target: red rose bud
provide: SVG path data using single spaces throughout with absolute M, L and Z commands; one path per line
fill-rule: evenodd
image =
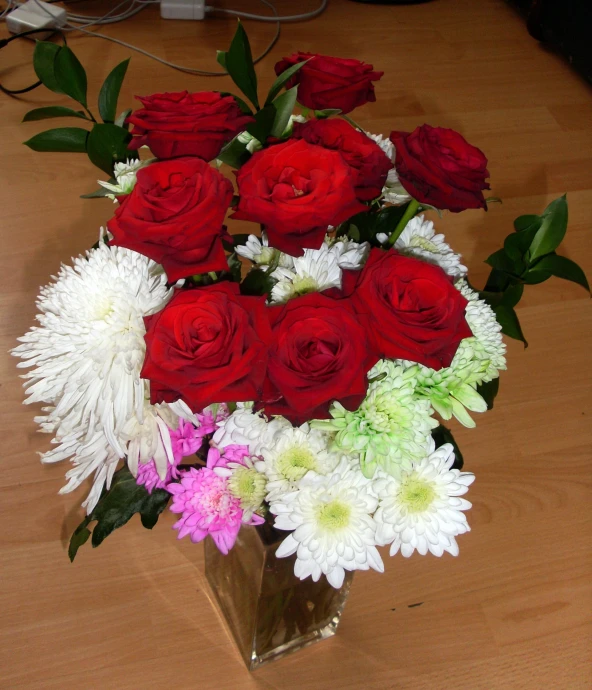
M 275 65 L 275 71 L 278 76 L 288 68 L 300 62 L 309 61 L 285 84 L 288 89 L 298 83 L 298 102 L 304 106 L 315 110 L 340 109 L 343 113 L 347 113 L 364 104 L 376 100 L 372 82 L 381 79 L 383 72 L 373 72 L 373 66 L 354 59 L 345 59 L 308 53 L 299 52 L 284 58 Z
M 114 237 L 112 244 L 128 248 L 145 255 L 162 265 L 170 282 L 195 274 L 227 269 L 228 265 L 221 241 L 224 231 L 223 221 L 233 195 L 232 184 L 216 170 L 199 158 L 181 158 L 168 161 L 156 162 L 138 171 L 136 184 L 132 192 L 121 200 L 121 204 L 107 225 Z
M 183 156 L 196 156 L 210 162 L 218 155 L 222 147 L 254 120 L 251 116 L 244 114 L 232 96 L 224 96 L 215 92 L 201 92 L 192 94 L 185 92 L 157 94 L 145 97 L 138 97 L 144 107 L 132 113 L 127 121 L 135 126 L 131 132 L 134 137 L 128 148 L 136 149 L 146 144 L 157 158 L 165 159 Z
M 377 198 L 381 193 L 387 178 L 388 172 L 394 165 L 382 150 L 370 137 L 356 129 L 343 119 L 336 118 L 319 120 L 311 120 L 305 123 L 294 124 L 293 139 L 303 139 L 309 143 L 322 146 L 328 149 L 338 151 L 352 170 L 357 198 L 361 201 L 368 201 Z
M 289 140 L 257 152 L 236 172 L 239 195 L 238 207 L 232 218 L 262 223 L 267 231 L 270 245 L 293 256 L 302 256 L 304 248 L 319 249 L 322 243 L 329 224 L 335 226 L 368 208 L 357 200 L 354 185 L 356 180 L 353 170 L 337 152 L 299 140 Z
M 236 402 L 260 399 L 262 385 L 266 370 L 268 342 L 270 337 L 269 323 L 263 298 L 240 296 L 237 283 L 223 282 L 206 287 L 179 291 L 160 312 L 146 318 L 146 356 L 140 377 L 150 380 L 151 402 L 173 402 L 180 398 L 195 412 L 199 412 L 209 404 L 230 401 Z
M 441 268 L 420 260 L 398 254 L 395 250 L 372 249 L 368 260 L 361 273 L 344 272 L 344 292 L 348 294 L 360 318 L 372 335 L 381 358 L 394 359 L 407 359 L 437 370 L 450 365 L 460 342 L 473 335 L 465 319 L 465 308 L 468 302 L 453 285 L 452 280 Z
M 268 376 L 264 385 L 263 406 L 266 414 L 282 414 L 296 425 L 314 418 L 327 418 L 330 403 L 336 399 L 348 409 L 356 410 L 366 395 L 368 370 L 378 361 L 378 356 L 369 339 L 367 331 L 360 322 L 348 300 L 335 301 L 319 293 L 312 293 L 289 301 L 286 305 L 268 307 L 272 329 L 272 340 L 269 353 Z
M 484 179 L 490 176 L 487 167 L 487 159 L 481 150 L 471 145 L 458 133 L 451 129 L 435 128 L 425 124 L 410 133 L 393 131 L 389 137 L 397 150 L 395 164 L 401 184 L 412 197 L 421 203 L 431 205 L 439 209 L 446 209 L 457 212 L 472 208 L 487 208 L 482 190 L 491 189 Z

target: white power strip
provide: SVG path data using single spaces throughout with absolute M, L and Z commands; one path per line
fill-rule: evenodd
M 160 13 L 162 18 L 167 19 L 196 20 L 203 20 L 205 16 L 205 0 L 161 0 L 160 7 Z
M 8 29 L 12 34 L 16 34 L 35 29 L 48 29 L 46 35 L 42 32 L 31 34 L 30 38 L 33 40 L 42 40 L 48 37 L 53 33 L 52 29 L 59 29 L 66 23 L 67 13 L 65 9 L 49 3 L 38 0 L 29 0 L 9 13 L 6 17 L 6 22 Z

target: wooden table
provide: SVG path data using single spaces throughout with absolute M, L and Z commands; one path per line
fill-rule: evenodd
M 472 533 L 460 537 L 461 557 L 387 559 L 387 574 L 357 574 L 338 636 L 249 675 L 232 645 L 203 577 L 203 548 L 174 538 L 170 513 L 149 533 L 136 520 L 109 538 L 96 553 L 86 545 L 71 566 L 64 551 L 71 531 L 81 518 L 80 503 L 85 491 L 58 497 L 67 465 L 40 466 L 36 452 L 47 449 L 49 438 L 36 433 L 32 409 L 21 406 L 23 395 L 12 357 L 2 354 L 0 513 L 1 572 L 0 687 L 116 690 L 170 687 L 215 690 L 329 688 L 376 690 L 407 688 L 415 690 L 547 688 L 571 690 L 591 687 L 589 623 L 590 613 L 590 302 L 582 288 L 554 279 L 527 292 L 518 312 L 531 347 L 509 342 L 509 371 L 503 374 L 496 409 L 479 419 L 476 431 L 453 427 L 477 483 L 470 489 Z M 541 212 L 551 199 L 568 191 L 571 223 L 564 250 L 592 276 L 592 103 L 589 88 L 566 62 L 531 39 L 521 18 L 503 0 L 442 0 L 417 6 L 371 6 L 332 0 L 326 13 L 314 21 L 284 26 L 280 42 L 259 67 L 266 87 L 277 59 L 298 49 L 362 58 L 386 72 L 377 89 L 377 103 L 357 110 L 356 119 L 374 133 L 413 128 L 423 122 L 455 128 L 489 155 L 493 194 L 504 199 L 488 211 L 446 215 L 437 225 L 466 259 L 474 283 L 481 286 L 488 270 L 481 261 L 499 245 L 517 214 Z M 1 352 L 5 353 L 34 321 L 36 292 L 65 260 L 89 247 L 114 209 L 109 201 L 84 201 L 78 195 L 94 190 L 99 173 L 82 155 L 36 154 L 19 144 L 48 123 L 18 124 L 29 108 L 68 101 L 39 88 L 19 100 L 0 97 L 2 246 L 0 257 Z M 215 68 L 214 49 L 227 47 L 235 22 L 216 18 L 202 23 L 162 21 L 155 7 L 103 31 L 182 64 Z M 228 88 L 229 80 L 193 78 L 134 53 L 120 104 L 131 107 L 133 93 Z M 110 69 L 131 53 L 126 48 L 79 35 L 68 40 L 88 69 L 92 98 Z M 33 81 L 30 44 L 22 39 L 2 50 L 2 84 L 16 89 Z M 255 55 L 267 44 L 274 27 L 247 21 Z M 280 12 L 305 11 L 316 2 L 277 2 Z M 75 5 L 79 12 L 97 13 L 97 2 Z M 256 3 L 244 0 L 241 6 L 259 12 Z

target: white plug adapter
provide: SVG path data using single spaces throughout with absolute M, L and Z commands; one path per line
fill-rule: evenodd
M 194 20 L 203 20 L 205 15 L 205 0 L 161 0 L 160 7 L 160 13 L 162 18 L 169 19 Z
M 66 17 L 67 13 L 65 9 L 49 3 L 38 0 L 29 0 L 18 7 L 6 16 L 6 22 L 8 29 L 12 34 L 16 34 L 35 29 L 48 29 L 47 33 L 40 32 L 28 36 L 33 40 L 43 40 L 53 34 L 52 30 L 61 28 L 66 22 Z

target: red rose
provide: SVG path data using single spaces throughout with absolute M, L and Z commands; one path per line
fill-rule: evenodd
M 415 129 L 412 133 L 392 132 L 390 138 L 396 149 L 396 157 L 395 164 L 401 184 L 412 197 L 421 203 L 428 204 L 440 209 L 446 209 L 456 212 L 471 208 L 487 208 L 482 191 L 490 188 L 484 179 L 490 175 L 487 169 L 487 159 L 481 150 L 471 145 L 458 133 L 451 129 L 434 128 L 426 124 Z
M 303 141 L 289 140 L 257 152 L 237 171 L 237 182 L 240 195 L 237 210 L 231 217 L 262 223 L 267 231 L 270 245 L 293 256 L 302 256 L 304 248 L 318 249 L 322 244 L 328 225 L 337 225 L 367 208 L 356 199 L 353 171 L 338 153 Z
M 348 300 L 334 300 L 318 293 L 312 293 L 289 301 L 286 305 L 268 307 L 272 329 L 272 339 L 269 353 L 268 376 L 264 387 L 263 404 L 266 414 L 283 414 L 294 423 L 301 423 L 312 418 L 327 418 L 329 403 L 338 399 L 347 409 L 356 410 L 366 395 L 368 370 L 379 360 L 368 339 L 367 331 L 360 323 Z
M 359 200 L 364 201 L 372 200 L 379 196 L 386 181 L 389 170 L 393 167 L 392 162 L 375 142 L 365 134 L 357 130 L 343 119 L 331 118 L 294 124 L 293 137 L 297 139 L 304 139 L 310 143 L 322 146 L 329 149 L 338 151 L 353 170 L 354 174 L 356 194 Z
M 263 298 L 239 296 L 238 284 L 223 282 L 206 287 L 179 291 L 161 311 L 146 318 L 146 354 L 141 376 L 151 382 L 151 402 L 173 402 L 181 397 L 197 413 L 211 403 L 248 401 L 260 398 L 266 366 L 269 335 L 269 325 Z
M 344 292 L 349 295 L 362 321 L 372 334 L 381 357 L 392 359 L 407 359 L 437 370 L 449 366 L 461 340 L 473 335 L 465 319 L 465 309 L 467 301 L 453 285 L 450 277 L 439 267 L 417 259 L 400 255 L 394 250 L 384 251 L 376 248 L 371 250 L 369 258 L 362 272 L 344 272 Z
M 193 274 L 227 269 L 228 265 L 220 239 L 224 232 L 223 221 L 233 195 L 232 184 L 216 170 L 199 158 L 180 158 L 168 161 L 156 162 L 138 171 L 136 184 L 132 192 L 123 199 L 113 218 L 106 224 L 114 237 L 112 244 L 125 247 L 145 255 L 163 265 L 170 283 Z
M 332 109 L 339 109 L 345 114 L 359 106 L 376 100 L 372 82 L 381 79 L 383 72 L 373 72 L 373 66 L 354 59 L 345 59 L 309 53 L 299 52 L 283 59 L 274 66 L 277 76 L 290 67 L 300 62 L 309 61 L 285 84 L 288 89 L 298 83 L 298 101 L 304 106 L 315 110 Z
M 131 133 L 135 136 L 128 148 L 135 149 L 147 144 L 155 157 L 163 159 L 184 156 L 196 156 L 210 162 L 217 156 L 224 145 L 253 121 L 252 117 L 243 113 L 233 97 L 214 92 L 189 93 L 185 92 L 156 94 L 145 97 L 138 97 L 144 107 L 132 113 L 127 121 L 135 126 Z

